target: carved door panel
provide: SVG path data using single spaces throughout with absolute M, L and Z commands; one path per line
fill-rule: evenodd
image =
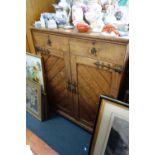
M 104 67 L 101 66 L 101 62 L 97 61 L 97 60 L 85 57 L 79 56 L 78 56 L 71 54 L 71 68 L 72 80 L 75 84 L 76 86 L 76 90 L 74 94 L 74 105 L 75 117 L 80 120 L 82 124 L 86 125 L 88 130 L 92 131 L 94 125 L 98 107 L 99 99 L 99 97 L 102 93 L 102 95 L 111 96 L 115 98 L 117 97 L 118 93 L 118 88 L 120 81 L 121 76 L 120 73 L 117 73 L 111 69 Z
M 33 32 L 33 38 L 35 47 L 37 54 L 41 54 L 42 55 L 45 69 L 46 81 L 46 85 L 48 94 L 49 104 L 53 106 L 51 110 L 54 109 L 59 110 L 71 116 L 73 115 L 73 105 L 72 94 L 68 89 L 68 85 L 69 81 L 71 81 L 70 67 L 69 60 L 69 53 L 68 38 L 63 37 L 46 33 L 37 32 Z M 60 42 L 61 39 L 61 44 Z
M 46 85 L 48 94 L 49 102 L 52 106 L 54 106 L 53 108 L 64 112 L 65 113 L 72 116 L 73 114 L 73 108 L 72 93 L 67 89 L 68 87 L 68 80 L 69 82 L 71 77 L 70 77 L 68 65 L 66 65 L 67 61 L 68 58 L 64 57 L 66 56 L 59 57 L 61 56 L 56 56 L 51 54 L 49 55 L 42 54 L 44 63 L 45 70 L 46 76 Z

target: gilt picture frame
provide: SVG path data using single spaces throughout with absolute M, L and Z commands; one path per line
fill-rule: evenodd
M 26 80 L 26 111 L 28 112 L 36 118 L 41 121 L 42 121 L 42 109 L 41 94 L 41 85 L 35 82 L 30 80 Z
M 45 93 L 46 94 L 45 86 L 44 73 L 43 61 L 41 56 L 36 55 L 28 53 L 26 53 L 26 79 L 33 81 L 40 84 L 41 86 L 42 93 Z
M 97 155 L 95 154 L 102 155 L 128 155 L 129 153 L 129 105 L 123 102 L 105 96 L 101 96 L 100 99 L 99 107 L 95 125 L 91 143 L 89 151 L 89 155 Z

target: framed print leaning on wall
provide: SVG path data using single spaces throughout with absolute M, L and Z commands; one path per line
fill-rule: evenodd
M 97 118 L 94 132 L 90 149 L 90 155 L 129 155 L 129 109 L 128 104 L 119 101 L 105 96 L 101 96 L 100 98 L 100 102 L 99 111 Z
M 28 112 L 35 117 L 41 121 L 42 121 L 42 112 L 41 97 L 41 85 L 33 81 L 27 80 L 26 83 L 26 111 Z
M 37 82 L 38 83 L 41 85 L 42 92 L 45 93 L 45 88 L 44 73 L 42 59 L 40 56 L 35 55 L 28 53 L 26 53 L 26 79 Z

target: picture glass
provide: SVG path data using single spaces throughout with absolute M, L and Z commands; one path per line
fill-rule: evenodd
M 124 117 L 121 118 L 121 116 L 117 116 L 116 114 L 113 114 L 111 122 L 110 131 L 108 140 L 106 148 L 104 155 L 129 155 L 129 123 L 127 119 L 124 119 Z
M 40 118 L 41 113 L 40 109 L 41 111 L 41 89 L 39 84 L 37 83 L 32 82 L 34 81 L 28 81 L 27 79 L 26 90 L 26 108 L 29 113 L 30 111 L 30 113 L 38 118 Z
M 43 74 L 42 65 L 41 58 L 31 55 L 27 54 L 26 57 L 26 78 L 29 80 L 35 81 L 36 82 L 40 84 L 41 84 L 42 90 L 43 92 L 44 90 L 44 83 Z

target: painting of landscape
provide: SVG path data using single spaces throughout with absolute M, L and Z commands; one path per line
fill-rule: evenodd
M 34 56 L 30 54 L 27 54 L 26 57 L 26 79 L 33 81 L 34 81 L 40 84 L 42 88 L 42 91 L 46 91 L 44 89 L 44 84 L 43 73 L 42 66 L 42 62 L 40 57 Z
M 38 83 L 28 80 L 27 79 L 26 88 L 26 110 L 31 114 L 40 120 L 41 118 L 41 87 Z

